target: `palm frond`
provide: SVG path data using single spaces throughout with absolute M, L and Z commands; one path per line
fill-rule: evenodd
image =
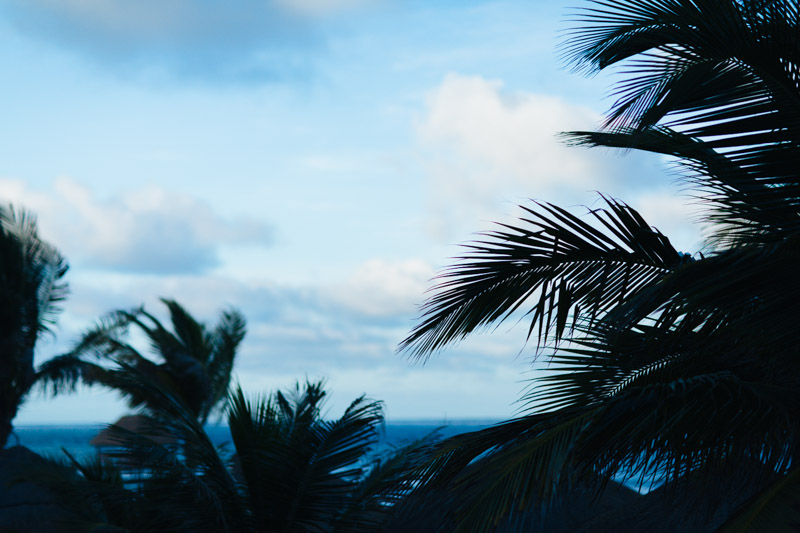
M 150 398 L 147 405 L 147 425 L 137 432 L 110 425 L 111 436 L 119 441 L 121 447 L 108 453 L 121 465 L 127 465 L 138 478 L 143 497 L 151 501 L 154 497 L 159 503 L 156 508 L 164 509 L 166 514 L 159 520 L 172 520 L 198 531 L 242 531 L 248 518 L 238 488 L 238 484 L 202 426 L 180 400 L 144 375 L 131 368 L 119 374 L 125 389 L 139 391 L 140 395 Z
M 706 211 L 701 220 L 706 221 L 713 232 L 711 245 L 733 246 L 743 243 L 771 242 L 800 230 L 800 184 L 789 161 L 795 157 L 794 151 L 782 144 L 761 148 L 754 152 L 750 146 L 739 152 L 719 152 L 712 144 L 663 127 L 652 127 L 643 130 L 622 129 L 612 132 L 570 132 L 563 135 L 569 144 L 581 146 L 601 146 L 648 151 L 677 158 L 685 181 L 695 192 L 698 207 L 705 207 Z
M 211 335 L 211 341 L 212 347 L 209 359 L 206 364 L 212 392 L 207 405 L 208 415 L 214 406 L 218 406 L 227 395 L 232 372 L 238 350 L 246 334 L 246 320 L 240 312 L 234 309 L 223 312 Z
M 770 2 L 770 9 L 755 9 L 752 2 L 717 0 L 702 2 L 643 0 L 632 2 L 606 0 L 592 2 L 593 6 L 575 17 L 579 26 L 569 34 L 564 48 L 565 54 L 579 69 L 600 70 L 627 60 L 626 79 L 617 85 L 618 99 L 609 115 L 607 126 L 642 128 L 654 124 L 667 115 L 674 116 L 673 126 L 688 126 L 724 122 L 729 128 L 744 133 L 754 131 L 748 122 L 753 117 L 769 115 L 770 130 L 784 130 L 796 140 L 799 133 L 797 99 L 800 80 L 797 76 L 800 44 L 796 29 L 800 24 L 796 2 L 788 1 Z M 697 136 L 706 135 L 700 126 Z
M 791 471 L 769 485 L 743 505 L 723 526 L 719 531 L 723 533 L 769 531 L 786 531 L 797 530 L 800 526 L 800 467 L 794 467 Z
M 380 531 L 394 523 L 402 505 L 421 481 L 420 473 L 431 454 L 438 436 L 434 433 L 384 453 L 375 458 L 367 468 L 367 472 L 357 483 L 353 490 L 348 505 L 338 514 L 332 531 L 350 533 Z
M 171 332 L 152 314 L 143 309 L 134 319 L 132 323 L 147 337 L 151 350 L 160 357 L 165 359 L 177 356 L 184 358 L 188 357 L 184 347 L 179 339 Z
M 236 452 L 235 461 L 232 467 L 242 486 L 248 506 L 252 511 L 254 523 L 261 524 L 262 528 L 277 522 L 279 508 L 273 501 L 273 491 L 277 491 L 286 497 L 286 485 L 288 481 L 281 476 L 282 469 L 288 466 L 279 459 L 286 456 L 290 453 L 280 427 L 276 422 L 279 413 L 270 398 L 262 397 L 256 398 L 254 402 L 246 397 L 241 388 L 236 387 L 229 398 L 228 423 Z
M 69 268 L 65 259 L 55 247 L 40 238 L 35 217 L 31 213 L 9 206 L 0 207 L 0 226 L 3 232 L 17 242 L 23 257 L 25 281 L 20 284 L 19 290 L 27 288 L 33 292 L 27 298 L 30 305 L 26 319 L 29 324 L 36 324 L 34 330 L 36 334 L 50 331 L 50 327 L 61 310 L 59 304 L 66 299 L 70 289 L 63 279 Z
M 73 391 L 80 380 L 90 385 L 97 384 L 113 388 L 118 385 L 117 374 L 127 368 L 134 368 L 180 399 L 204 422 L 214 408 L 224 401 L 236 351 L 244 335 L 244 318 L 235 310 L 226 311 L 217 328 L 211 333 L 174 300 L 163 299 L 170 313 L 174 332 L 170 331 L 154 316 L 141 307 L 130 310 L 116 310 L 102 317 L 82 335 L 70 352 L 43 366 L 38 375 L 44 387 L 55 393 Z M 135 327 L 145 335 L 153 352 L 152 359 L 144 355 L 127 340 L 130 327 Z M 134 408 L 146 404 L 149 400 L 135 392 L 121 390 Z
M 190 354 L 200 362 L 205 363 L 210 355 L 212 348 L 206 333 L 204 325 L 199 322 L 180 305 L 174 300 L 162 298 L 161 300 L 168 308 L 175 338 L 179 341 L 186 353 Z
M 608 209 L 597 209 L 589 212 L 602 231 L 566 211 L 551 204 L 538 203 L 539 210 L 525 208 L 531 218 L 522 219 L 530 228 L 508 226 L 487 235 L 488 239 L 468 246 L 471 251 L 438 277 L 442 280 L 432 289 L 436 292 L 423 304 L 423 320 L 400 345 L 399 351 L 407 351 L 416 357 L 423 357 L 491 323 L 500 323 L 530 302 L 524 310 L 530 321 L 529 338 L 535 331 L 540 342 L 545 340 L 552 327 L 556 342 L 564 335 L 571 317 L 573 324 L 584 318 L 593 321 L 648 285 L 654 283 L 690 258 L 676 251 L 662 234 L 647 224 L 635 210 L 618 201 L 606 199 Z
M 794 318 L 784 310 L 800 295 L 800 289 L 794 267 L 799 251 L 800 239 L 794 237 L 769 246 L 743 246 L 716 253 L 703 259 L 683 265 L 654 285 L 630 297 L 626 304 L 619 306 L 605 317 L 606 325 L 621 328 L 636 324 L 649 315 L 662 316 L 665 321 L 681 316 L 692 316 L 697 328 L 714 329 L 724 328 L 728 335 L 737 339 L 756 353 L 791 345 Z
M 689 172 L 685 179 L 714 210 L 705 218 L 715 226 L 712 244 L 730 245 L 776 238 L 798 229 L 800 217 L 800 177 L 795 164 L 800 136 L 800 7 L 792 0 L 762 3 L 749 1 L 713 0 L 709 2 L 657 1 L 618 2 L 611 1 L 596 2 L 577 19 L 581 24 L 569 38 L 566 53 L 577 65 L 601 70 L 620 62 L 628 64 L 625 81 L 617 85 L 618 98 L 603 132 L 572 132 L 572 139 L 584 144 L 644 149 L 677 156 Z
M 11 430 L 11 423 L 23 398 L 35 381 L 34 360 L 35 344 L 42 334 L 48 332 L 60 309 L 59 304 L 66 296 L 68 288 L 63 278 L 67 270 L 66 262 L 56 249 L 39 237 L 35 219 L 25 211 L 17 211 L 11 206 L 2 206 L 0 210 L 0 347 L 0 374 L 2 381 L 0 388 L 0 446 L 4 445 Z
M 635 383 L 604 401 L 588 406 L 570 407 L 528 416 L 477 432 L 445 440 L 429 467 L 429 474 L 420 499 L 435 501 L 447 511 L 449 526 L 443 530 L 490 531 L 520 513 L 547 514 L 551 505 L 568 500 L 575 489 L 600 494 L 611 480 L 620 479 L 646 487 L 665 483 L 679 491 L 691 478 L 702 494 L 712 495 L 726 489 L 729 479 L 707 465 L 730 465 L 746 482 L 744 486 L 758 487 L 768 474 L 787 469 L 791 452 L 786 443 L 797 436 L 796 409 L 791 404 L 791 389 L 780 392 L 768 385 L 745 381 L 728 371 L 688 377 L 650 376 L 652 383 Z M 766 419 L 760 401 L 774 404 L 774 410 Z
M 618 478 L 650 488 L 663 483 L 664 494 L 692 486 L 697 501 L 717 510 L 724 508 L 713 494 L 728 493 L 727 509 L 772 482 L 728 523 L 730 528 L 747 528 L 762 510 L 764 523 L 784 526 L 794 519 L 796 443 L 800 437 L 794 303 L 800 294 L 796 273 L 800 227 L 800 175 L 796 164 L 800 142 L 800 4 L 795 0 L 597 0 L 579 14 L 564 50 L 578 68 L 594 72 L 618 65 L 624 77 L 614 88 L 615 99 L 602 131 L 566 134 L 573 144 L 643 150 L 675 157 L 712 230 L 709 254 L 689 261 L 660 241 L 635 217 L 626 220 L 612 204 L 600 237 L 551 206 L 540 204 L 534 231 L 497 231 L 445 272 L 423 309 L 421 323 L 400 346 L 420 357 L 491 323 L 500 323 L 518 310 L 526 313 L 541 342 L 554 330 L 550 372 L 523 399 L 534 413 L 513 423 L 447 441 L 431 462 L 419 494 L 431 495 L 448 510 L 451 528 L 488 530 L 513 518 L 514 513 L 546 505 L 550 497 L 563 498 L 578 485 L 602 488 Z M 567 267 L 571 254 L 582 255 L 591 267 Z M 541 265 L 541 279 L 527 271 Z
M 125 341 L 130 326 L 141 311 L 142 307 L 129 310 L 118 310 L 110 312 L 100 318 L 81 335 L 70 351 L 71 354 L 90 357 L 96 360 L 100 360 L 119 357 L 125 361 L 125 353 L 132 349 Z
M 366 454 L 377 441 L 378 425 L 383 421 L 381 404 L 362 397 L 352 402 L 341 418 L 330 420 L 323 420 L 319 414 L 324 393 L 321 383 L 308 383 L 302 388 L 249 402 L 239 388 L 231 398 L 229 422 L 236 452 L 237 466 L 258 528 L 280 530 L 328 531 L 337 520 L 377 519 L 377 515 L 360 507 L 354 496 L 368 487 L 358 483 L 364 472 L 363 460 Z M 389 492 L 391 483 L 390 475 L 386 474 L 383 487 Z M 402 484 L 399 472 L 391 471 L 397 484 Z
M 399 508 L 397 522 L 400 531 L 431 523 L 436 524 L 435 531 L 490 531 L 520 510 L 534 508 L 547 509 L 555 496 L 563 497 L 565 487 L 569 487 L 575 472 L 568 468 L 569 453 L 573 446 L 572 441 L 592 415 L 590 410 L 565 410 L 556 416 L 531 415 L 513 419 L 479 431 L 456 435 L 435 445 L 428 458 L 418 469 L 420 484 Z M 525 458 L 521 445 L 530 456 Z M 510 460 L 504 466 L 503 459 Z
M 92 384 L 97 382 L 97 375 L 109 371 L 91 362 L 84 361 L 71 354 L 64 354 L 50 359 L 38 367 L 36 374 L 36 383 L 43 391 L 49 391 L 52 395 L 75 391 L 80 383 Z

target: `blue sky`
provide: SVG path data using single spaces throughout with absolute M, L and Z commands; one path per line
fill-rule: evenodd
M 628 201 L 685 251 L 697 248 L 698 231 L 668 165 L 654 157 L 563 147 L 554 136 L 560 130 L 594 128 L 610 104 L 608 75 L 587 78 L 570 72 L 558 55 L 559 33 L 569 27 L 567 7 L 581 2 L 333 0 L 9 0 L 0 6 L 0 58 L 6 82 L 0 88 L 0 197 L 37 213 L 42 234 L 69 258 L 72 293 L 54 339 L 40 343 L 39 360 L 65 350 L 83 329 L 106 311 L 143 304 L 158 316 L 160 296 L 175 298 L 201 319 L 213 320 L 220 309 L 235 305 L 247 315 L 250 329 L 236 368 L 238 381 L 250 392 L 272 390 L 306 377 L 328 379 L 334 412 L 362 393 L 385 401 L 390 419 L 504 418 L 520 409 L 515 401 L 531 376 L 531 348 L 523 349 L 524 327 L 502 326 L 493 333 L 472 338 L 419 365 L 395 354 L 395 346 L 410 330 L 431 277 L 477 232 L 514 215 L 516 205 L 534 197 L 573 208 L 596 203 L 598 189 Z M 110 421 L 126 409 L 111 393 L 85 391 L 53 400 L 30 396 L 16 420 L 20 424 Z

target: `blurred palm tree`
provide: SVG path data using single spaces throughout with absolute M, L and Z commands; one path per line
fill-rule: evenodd
M 16 210 L 10 206 L 1 206 L 0 211 L 0 448 L 4 447 L 12 430 L 12 422 L 24 397 L 35 381 L 34 350 L 37 340 L 48 331 L 60 310 L 59 303 L 65 299 L 68 291 L 67 284 L 62 280 L 68 268 L 64 259 L 54 247 L 40 238 L 34 217 L 27 212 Z
M 414 447 L 401 449 L 383 460 L 369 461 L 369 455 L 378 444 L 380 427 L 383 423 L 382 403 L 362 396 L 353 401 L 340 419 L 324 420 L 322 410 L 326 395 L 321 382 L 313 383 L 307 382 L 302 389 L 298 386 L 287 394 L 278 391 L 271 399 L 262 398 L 249 402 L 240 389 L 232 396 L 228 420 L 235 449 L 235 475 L 246 487 L 255 530 L 278 531 L 318 531 L 371 532 L 380 530 L 380 525 L 390 517 L 393 505 L 411 488 L 414 474 L 410 466 L 414 453 Z
M 797 0 L 602 0 L 579 12 L 579 26 L 570 33 L 564 51 L 579 69 L 594 72 L 622 64 L 614 105 L 600 131 L 565 134 L 573 144 L 649 151 L 675 158 L 685 183 L 697 199 L 709 233 L 704 253 L 691 256 L 679 252 L 632 207 L 610 198 L 586 220 L 549 203 L 536 203 L 519 225 L 504 226 L 467 247 L 466 255 L 442 273 L 433 295 L 424 303 L 422 321 L 401 344 L 401 350 L 422 358 L 489 325 L 523 315 L 538 346 L 552 352 L 550 370 L 523 399 L 531 413 L 472 435 L 457 436 L 444 444 L 429 473 L 432 486 L 449 486 L 460 495 L 452 510 L 468 531 L 488 530 L 513 510 L 545 503 L 587 483 L 602 489 L 613 478 L 647 486 L 663 483 L 674 488 L 689 482 L 706 486 L 705 499 L 735 482 L 751 494 L 764 487 L 727 525 L 735 531 L 758 523 L 782 528 L 798 520 L 800 441 L 800 353 L 797 347 L 800 238 L 800 4 Z
M 147 405 L 151 398 L 142 394 L 142 389 L 127 389 L 124 374 L 131 369 L 148 376 L 150 380 L 182 401 L 187 409 L 203 424 L 223 402 L 226 396 L 237 351 L 246 333 L 246 322 L 241 313 L 233 309 L 223 312 L 215 326 L 211 329 L 199 322 L 174 300 L 162 299 L 169 311 L 172 331 L 168 330 L 158 319 L 141 308 L 130 311 L 120 310 L 111 312 L 85 333 L 72 350 L 43 364 L 36 375 L 41 385 L 55 394 L 74 390 L 79 383 L 110 387 L 122 393 L 133 407 Z M 126 339 L 131 325 L 147 339 L 155 360 L 144 355 Z
M 383 454 L 374 454 L 383 420 L 382 403 L 361 397 L 352 402 L 339 419 L 325 419 L 322 410 L 326 395 L 322 383 L 307 383 L 292 390 L 250 400 L 238 388 L 229 398 L 228 419 L 234 449 L 214 446 L 203 428 L 181 402 L 134 370 L 124 375 L 127 389 L 136 389 L 153 399 L 146 409 L 151 425 L 147 431 L 135 433 L 111 426 L 122 447 L 113 454 L 128 465 L 123 476 L 113 463 L 71 460 L 81 473 L 78 481 L 60 471 L 38 474 L 37 481 L 55 489 L 73 512 L 65 527 L 80 530 L 88 524 L 114 531 L 271 532 L 377 532 L 392 518 L 394 506 L 413 488 L 415 467 L 425 447 L 414 444 Z M 180 453 L 161 443 L 163 434 L 178 438 L 185 444 Z

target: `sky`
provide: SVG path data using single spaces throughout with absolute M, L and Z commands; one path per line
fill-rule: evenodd
M 580 0 L 565 2 L 454 0 L 6 0 L 0 4 L 0 56 L 5 82 L 0 87 L 0 198 L 37 214 L 41 234 L 68 258 L 71 293 L 54 334 L 37 345 L 38 363 L 66 350 L 91 323 L 110 310 L 140 306 L 166 320 L 160 297 L 174 298 L 200 319 L 212 324 L 225 308 L 238 307 L 248 319 L 248 333 L 237 359 L 234 377 L 248 393 L 262 393 L 293 385 L 298 380 L 325 379 L 331 394 L 330 413 L 335 415 L 362 393 L 385 402 L 388 420 L 504 419 L 520 412 L 519 395 L 542 370 L 532 365 L 535 348 L 524 344 L 525 326 L 509 323 L 443 350 L 421 365 L 395 350 L 414 325 L 432 278 L 460 252 L 459 246 L 500 221 L 511 221 L 531 199 L 550 201 L 579 213 L 599 204 L 598 191 L 625 200 L 685 252 L 698 249 L 699 235 L 691 207 L 668 162 L 653 156 L 564 146 L 556 137 L 559 131 L 596 128 L 612 102 L 613 73 L 587 77 L 571 70 L 559 51 Z M 33 392 L 20 409 L 16 424 L 112 422 L 127 409 L 113 393 L 94 389 L 51 399 Z

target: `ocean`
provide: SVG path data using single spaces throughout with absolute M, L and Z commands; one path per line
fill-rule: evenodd
M 22 445 L 43 456 L 65 458 L 62 448 L 77 458 L 82 458 L 94 454 L 94 449 L 89 443 L 92 438 L 107 425 L 95 424 L 93 425 L 58 425 L 24 426 L 16 427 L 8 442 L 7 446 Z M 435 431 L 441 436 L 446 437 L 487 427 L 496 421 L 456 421 L 442 424 L 429 421 L 392 422 L 385 425 L 376 451 L 379 452 L 393 446 L 400 446 L 425 436 Z M 230 443 L 231 439 L 227 426 L 221 425 L 209 425 L 205 429 L 214 444 Z

